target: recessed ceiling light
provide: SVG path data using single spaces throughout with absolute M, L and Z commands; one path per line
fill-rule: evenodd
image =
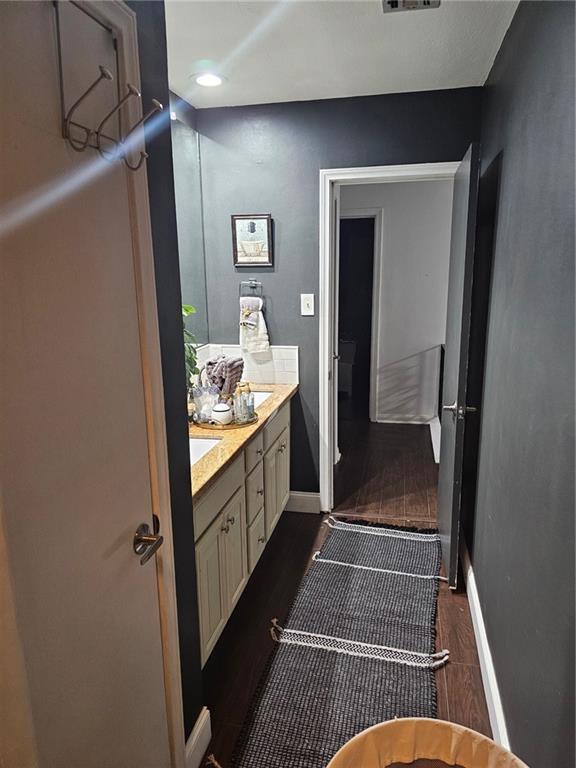
M 195 76 L 195 82 L 199 85 L 205 87 L 215 87 L 220 86 L 223 82 L 223 78 L 217 74 L 211 73 L 206 72 Z

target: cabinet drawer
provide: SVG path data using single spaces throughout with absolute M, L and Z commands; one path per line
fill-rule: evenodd
M 262 508 L 248 529 L 248 558 L 249 572 L 252 572 L 262 553 L 266 545 L 265 528 L 265 522 L 264 509 Z
M 264 475 L 261 461 L 246 479 L 246 491 L 247 519 L 248 525 L 250 525 L 264 504 Z
M 262 459 L 263 453 L 263 436 L 261 431 L 259 434 L 254 437 L 246 447 L 245 452 L 246 473 L 250 473 L 251 471 L 258 463 Z
M 265 426 L 263 431 L 264 451 L 268 450 L 280 435 L 290 422 L 290 403 L 288 402 L 283 406 L 269 423 Z
M 244 483 L 244 454 L 242 453 L 221 476 L 216 478 L 212 487 L 202 494 L 199 501 L 194 503 L 193 508 L 195 541 L 197 541 L 210 524 L 220 512 L 226 503 L 232 496 Z

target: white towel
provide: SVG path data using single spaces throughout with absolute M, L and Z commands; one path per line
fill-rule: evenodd
M 263 303 L 261 299 L 259 301 L 259 307 L 255 312 L 252 308 L 250 314 L 250 319 L 254 324 L 249 325 L 242 321 L 242 314 L 240 325 L 240 344 L 242 351 L 252 354 L 267 353 L 270 347 L 268 333 L 262 309 Z M 241 311 L 242 309 L 242 298 L 241 300 Z

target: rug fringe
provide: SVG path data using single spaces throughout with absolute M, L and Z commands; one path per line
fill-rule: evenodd
M 211 755 L 208 755 L 205 762 L 205 766 L 213 766 L 213 768 L 222 768 L 222 766 L 218 763 L 213 754 L 209 754 Z
M 366 534 L 382 536 L 386 536 L 414 541 L 431 543 L 441 541 L 436 529 L 429 530 L 425 529 L 404 528 L 397 526 L 391 526 L 384 524 L 358 521 L 353 523 L 348 520 L 340 520 L 330 515 L 323 521 L 330 529 Z
M 273 618 L 271 621 L 270 633 L 274 641 L 278 643 L 280 642 L 280 636 L 283 630 L 283 629 L 279 624 L 277 618 Z
M 327 519 L 331 518 L 334 522 L 341 523 L 347 523 L 358 527 L 371 528 L 408 533 L 416 533 L 431 536 L 439 534 L 438 528 L 434 528 L 398 525 L 382 522 L 375 520 L 355 516 L 343 513 L 333 513 L 328 515 Z

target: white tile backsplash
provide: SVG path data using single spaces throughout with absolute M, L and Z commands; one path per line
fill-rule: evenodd
M 244 360 L 244 369 L 243 378 L 252 383 L 261 384 L 299 384 L 299 348 L 295 346 L 271 346 L 268 353 L 254 356 L 247 353 L 243 353 L 239 345 L 214 344 L 210 343 L 197 348 L 198 367 L 202 368 L 209 358 L 222 354 L 229 356 L 241 356 Z

